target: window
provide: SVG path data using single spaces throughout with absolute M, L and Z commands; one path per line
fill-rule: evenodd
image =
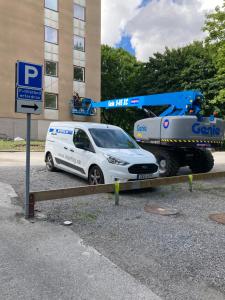
M 46 26 L 45 27 L 45 41 L 51 43 L 58 44 L 58 30 L 54 28 Z
M 45 0 L 45 8 L 47 8 L 53 10 L 58 11 L 58 0 Z
M 57 94 L 49 93 L 45 93 L 45 108 L 50 109 L 54 109 L 56 110 L 58 106 L 58 96 Z
M 97 147 L 105 148 L 120 149 L 138 149 L 139 147 L 133 139 L 127 135 L 124 131 L 116 129 L 108 129 L 94 128 L 90 128 L 89 131 Z
M 80 20 L 85 21 L 85 7 L 81 6 L 77 4 L 74 4 L 74 18 L 76 18 Z
M 85 80 L 85 68 L 83 67 L 74 66 L 74 80 L 77 81 L 84 82 Z
M 45 75 L 55 77 L 59 76 L 58 75 L 58 66 L 57 62 L 49 61 L 45 61 Z
M 84 37 L 79 36 L 75 35 L 74 36 L 74 49 L 77 50 L 81 51 L 85 51 L 85 41 Z
M 74 144 L 77 148 L 81 148 L 86 150 L 93 151 L 93 147 L 91 143 L 89 138 L 85 132 L 86 131 L 84 131 L 80 129 L 75 129 L 73 139 Z

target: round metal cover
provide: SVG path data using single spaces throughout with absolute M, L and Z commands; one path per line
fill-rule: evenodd
M 145 212 L 149 213 L 158 214 L 164 216 L 176 215 L 180 212 L 178 210 L 170 208 L 165 208 L 159 207 L 156 205 L 145 205 L 144 209 L 145 211 Z
M 66 226 L 69 226 L 73 224 L 72 221 L 65 221 L 62 223 Z
M 225 225 L 225 213 L 217 213 L 213 214 L 210 214 L 209 217 L 210 219 L 220 224 L 221 224 Z

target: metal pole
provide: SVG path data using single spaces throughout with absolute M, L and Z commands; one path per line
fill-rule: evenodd
M 31 114 L 29 113 L 27 113 L 27 123 L 26 142 L 26 177 L 25 196 L 25 217 L 27 220 L 30 216 L 29 209 L 30 203 L 29 199 L 30 185 L 30 141 L 31 123 Z

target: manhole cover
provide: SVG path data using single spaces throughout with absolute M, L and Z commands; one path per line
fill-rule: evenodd
M 165 208 L 159 207 L 155 205 L 145 205 L 144 210 L 146 211 L 144 212 L 150 213 L 157 214 L 165 216 L 175 215 L 179 214 L 179 211 L 175 209 Z
M 217 213 L 215 214 L 210 214 L 209 217 L 210 219 L 218 223 L 225 225 L 225 213 Z

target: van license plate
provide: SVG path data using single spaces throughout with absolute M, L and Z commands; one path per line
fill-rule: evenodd
M 152 178 L 152 174 L 139 174 L 137 177 L 138 181 L 139 180 L 149 179 Z

